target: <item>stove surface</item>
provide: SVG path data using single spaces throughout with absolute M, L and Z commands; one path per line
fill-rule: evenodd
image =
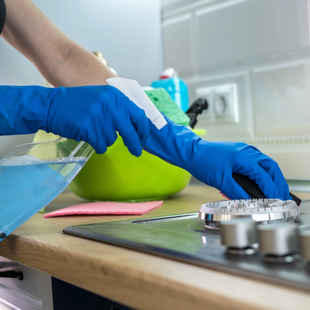
M 165 257 L 208 268 L 247 277 L 254 278 L 287 286 L 306 290 L 310 292 L 310 273 L 308 270 L 308 262 L 302 259 L 299 253 L 295 253 L 296 262 L 288 263 L 268 263 L 263 260 L 263 254 L 258 251 L 256 254 L 250 256 L 234 255 L 226 253 L 226 247 L 221 245 L 220 236 L 220 230 L 205 229 L 204 225 L 204 221 L 199 218 L 198 213 L 180 214 L 173 216 L 162 217 L 100 223 L 68 227 L 63 230 L 64 233 L 112 244 Z M 295 221 L 301 231 L 310 229 L 310 199 L 302 202 L 300 209 L 300 214 Z

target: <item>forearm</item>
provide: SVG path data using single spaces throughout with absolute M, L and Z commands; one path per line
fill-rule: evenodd
M 91 85 L 106 85 L 106 79 L 107 79 L 116 75 L 95 56 L 75 43 L 74 42 L 72 47 L 66 58 L 57 63 L 52 66 L 45 62 L 41 62 L 36 64 L 41 73 L 50 84 L 56 87 L 62 86 L 67 87 Z
M 27 57 L 38 69 L 47 81 L 55 87 L 64 86 L 101 85 L 106 84 L 105 80 L 114 75 L 100 60 L 65 36 L 30 0 L 6 0 L 7 15 L 5 24 L 3 29 L 2 36 L 5 40 Z

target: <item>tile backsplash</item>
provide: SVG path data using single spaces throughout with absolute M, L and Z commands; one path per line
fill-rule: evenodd
M 310 0 L 203 0 L 197 1 L 175 0 L 162 0 L 162 23 L 164 58 L 165 67 L 174 67 L 189 87 L 191 101 L 200 96 L 206 97 L 213 111 L 217 111 L 218 98 L 226 98 L 228 114 L 234 106 L 234 113 L 238 113 L 237 122 L 232 121 L 234 115 L 213 114 L 213 118 L 206 114 L 200 117 L 198 126 L 207 129 L 207 140 L 221 140 L 242 141 L 255 145 L 278 162 L 287 179 L 296 180 L 310 180 L 310 72 L 309 17 Z M 235 85 L 236 95 L 230 99 L 216 90 L 225 85 Z
M 282 62 L 278 64 L 261 66 L 257 67 L 252 70 L 252 89 L 253 93 L 255 133 L 257 137 L 281 136 L 286 135 L 290 136 L 295 135 L 299 136 L 303 135 L 307 132 L 310 133 L 310 58 L 289 62 Z

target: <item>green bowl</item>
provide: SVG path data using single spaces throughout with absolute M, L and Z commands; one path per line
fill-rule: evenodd
M 115 142 L 108 150 L 105 154 L 99 155 L 94 153 L 80 172 L 70 185 L 71 190 L 80 197 L 92 200 L 111 201 L 140 201 L 161 200 L 182 190 L 188 185 L 191 176 L 188 172 L 180 168 L 174 166 L 144 151 L 139 158 L 132 156 L 124 145 L 121 136 Z

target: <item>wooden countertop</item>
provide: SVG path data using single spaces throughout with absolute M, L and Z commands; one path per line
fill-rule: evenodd
M 42 213 L 38 213 L 24 224 L 0 244 L 0 255 L 58 278 L 133 308 L 149 310 L 169 309 L 187 310 L 216 309 L 300 309 L 310 309 L 310 294 L 300 291 L 239 277 L 170 260 L 98 242 L 63 234 L 62 229 L 68 226 L 90 223 L 120 220 L 143 217 L 157 216 L 198 211 L 202 203 L 223 199 L 216 190 L 205 186 L 188 186 L 184 191 L 172 198 L 165 201 L 161 207 L 141 216 L 76 216 L 44 219 Z M 47 212 L 85 201 L 71 193 L 63 193 L 46 208 Z M 310 194 L 298 194 L 302 199 L 310 198 Z

